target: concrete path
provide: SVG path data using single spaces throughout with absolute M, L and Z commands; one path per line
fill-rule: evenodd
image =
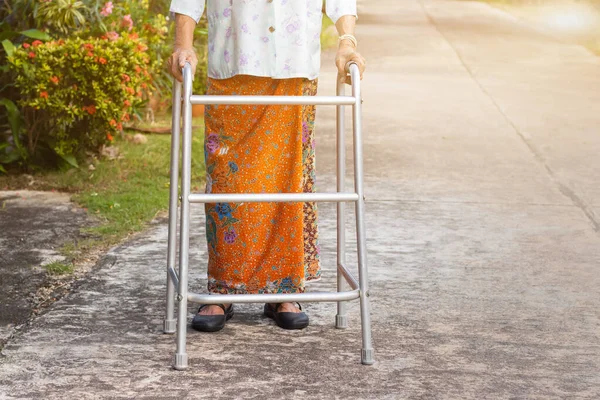
M 351 306 L 350 330 L 334 330 L 334 304 L 307 305 L 313 324 L 304 332 L 283 332 L 259 316 L 260 305 L 243 306 L 223 332 L 212 335 L 190 332 L 188 344 L 191 366 L 185 373 L 170 370 L 175 338 L 161 334 L 166 230 L 164 223 L 127 244 L 111 251 L 86 281 L 5 348 L 0 371 L 0 397 L 11 398 L 341 398 L 600 398 L 600 144 L 598 107 L 600 103 L 600 60 L 581 48 L 562 44 L 524 27 L 510 17 L 483 4 L 469 2 L 380 0 L 363 2 L 358 36 L 370 66 L 364 85 L 369 239 L 376 365 L 368 367 L 359 364 L 360 337 L 357 304 Z M 333 109 L 319 110 L 319 165 L 321 189 L 333 189 Z M 321 225 L 326 277 L 314 287 L 333 288 L 334 223 L 331 205 L 321 208 Z M 195 207 L 192 280 L 197 291 L 204 287 L 204 243 L 199 209 Z M 325 59 L 320 93 L 333 93 L 332 54 Z
M 63 193 L 31 191 L 0 191 L 0 305 L 0 349 L 18 327 L 25 323 L 44 308 L 63 292 L 74 277 L 70 276 L 49 276 L 44 267 L 54 262 L 62 262 L 66 259 L 61 253 L 61 247 L 68 241 L 75 242 L 85 238 L 80 229 L 93 225 L 96 221 L 82 209 L 71 203 L 69 194 Z

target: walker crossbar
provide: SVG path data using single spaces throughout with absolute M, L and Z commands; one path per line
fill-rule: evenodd
M 229 202 L 233 203 L 252 202 L 354 202 L 358 200 L 358 194 L 354 193 L 264 193 L 252 194 L 190 194 L 189 199 L 190 203 L 208 203 Z
M 301 293 L 297 295 L 303 300 L 290 300 L 293 296 L 289 294 L 277 295 L 279 299 L 281 296 L 288 298 L 287 302 L 296 301 L 312 301 L 316 302 L 333 301 L 338 301 L 358 298 L 353 296 L 358 293 L 359 284 L 350 271 L 343 265 L 339 263 L 338 269 L 352 289 L 350 292 L 343 292 L 327 293 L 319 292 Z M 188 300 L 197 302 L 203 304 L 218 304 L 232 302 L 242 303 L 246 302 L 250 303 L 255 302 L 267 302 L 269 296 L 262 294 L 258 295 L 265 298 L 259 301 L 243 299 L 254 299 L 254 296 L 244 295 L 233 295 L 229 296 L 221 295 L 204 295 L 188 292 Z M 172 281 L 177 285 L 179 281 L 179 277 L 174 269 L 169 267 L 168 272 Z M 234 298 L 231 296 L 235 296 L 235 300 L 229 300 L 229 297 Z M 331 300 L 334 298 L 338 300 Z M 274 303 L 278 301 L 271 301 Z
M 361 95 L 359 70 L 356 64 L 350 62 L 346 68 L 352 79 L 352 96 L 346 96 L 344 84 L 338 82 L 337 96 L 201 96 L 192 94 L 192 72 L 190 64 L 186 63 L 183 69 L 183 84 L 175 81 L 173 91 L 172 136 L 171 141 L 171 169 L 167 261 L 167 299 L 164 333 L 177 333 L 175 361 L 173 367 L 178 370 L 186 369 L 188 364 L 186 349 L 187 317 L 187 301 L 203 304 L 240 303 L 324 302 L 337 302 L 336 328 L 347 328 L 346 301 L 360 298 L 360 307 L 362 340 L 361 363 L 369 365 L 374 363 L 371 335 L 364 213 Z M 244 294 L 222 295 L 199 294 L 188 291 L 190 203 L 215 203 L 220 202 L 242 203 L 247 202 L 337 202 L 337 292 L 313 292 L 286 294 Z M 220 193 L 194 194 L 190 193 L 191 180 L 192 104 L 227 105 L 336 105 L 337 119 L 337 165 L 336 170 L 337 180 L 336 193 Z M 353 202 L 355 207 L 358 268 L 358 281 L 346 266 L 345 202 Z M 344 105 L 353 107 L 354 192 L 345 191 Z M 177 235 L 177 221 L 178 211 L 180 209 L 179 241 Z M 182 156 L 180 182 L 179 175 L 179 160 L 180 150 Z M 177 301 L 177 319 L 175 319 L 175 301 Z M 177 260 L 177 246 L 179 246 L 179 260 Z M 345 289 L 346 285 L 350 285 L 350 290 Z M 181 192 L 177 190 L 181 182 Z
M 191 104 L 216 105 L 354 105 L 356 101 L 354 97 L 348 96 L 209 96 L 191 95 L 190 100 Z
M 341 263 L 339 264 L 338 265 L 338 273 L 342 275 L 343 277 L 353 290 L 354 290 L 358 289 L 360 285 L 356 279 L 348 269 Z
M 215 295 L 199 294 L 188 292 L 188 300 L 202 304 L 243 303 L 265 302 L 276 303 L 285 301 L 288 302 L 308 302 L 322 302 L 343 301 L 358 298 L 359 294 L 359 284 L 349 270 L 341 264 L 337 267 L 352 289 L 352 291 L 334 292 L 335 293 L 323 292 L 314 292 L 294 294 L 269 294 L 247 295 Z M 177 285 L 179 281 L 179 277 L 173 268 L 168 268 L 168 272 L 172 281 Z
M 179 278 L 176 271 L 171 267 L 168 267 L 167 269 L 171 280 L 172 280 L 175 286 L 178 286 L 179 280 Z
M 340 292 L 311 292 L 288 294 L 242 294 L 220 295 L 202 294 L 188 293 L 188 300 L 203 304 L 256 303 L 271 303 L 294 302 L 331 302 L 344 301 L 356 299 L 360 297 L 360 291 L 357 289 L 352 291 Z

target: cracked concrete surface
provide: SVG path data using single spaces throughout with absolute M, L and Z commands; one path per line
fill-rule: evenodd
M 5 348 L 0 370 L 0 398 L 266 398 L 590 398 L 600 398 L 600 233 L 596 230 L 600 201 L 600 140 L 597 107 L 600 103 L 600 60 L 578 47 L 555 42 L 483 4 L 469 2 L 381 0 L 361 3 L 360 46 L 369 62 L 364 88 L 367 217 L 374 341 L 377 363 L 369 368 L 359 364 L 360 334 L 357 302 L 350 305 L 350 329 L 340 331 L 333 328 L 334 304 L 307 304 L 313 324 L 303 332 L 284 332 L 260 316 L 260 305 L 237 306 L 235 318 L 219 334 L 188 333 L 189 369 L 180 373 L 170 368 L 175 338 L 161 334 L 166 254 L 166 227 L 164 223 L 110 252 L 87 279 Z M 334 188 L 333 109 L 318 110 L 319 184 L 322 190 Z M 334 288 L 334 217 L 332 204 L 320 208 L 325 277 L 312 288 Z M 193 206 L 191 281 L 198 292 L 205 287 L 205 254 L 200 209 Z M 325 54 L 320 93 L 333 93 L 332 54 Z
M 31 314 L 35 291 L 49 282 L 47 274 L 43 266 L 52 262 L 64 260 L 64 256 L 60 254 L 60 248 L 65 242 L 75 240 L 81 237 L 80 228 L 92 224 L 92 219 L 86 215 L 85 211 L 70 202 L 70 195 L 62 193 L 27 191 L 0 191 L 0 305 L 0 348 L 13 332 L 14 328 L 27 321 Z

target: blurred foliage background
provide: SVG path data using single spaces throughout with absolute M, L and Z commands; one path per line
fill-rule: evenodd
M 103 145 L 109 145 L 115 135 L 122 132 L 123 127 L 169 110 L 171 78 L 166 69 L 166 59 L 170 56 L 173 25 L 168 18 L 169 0 L 114 1 L 82 0 L 15 0 L 10 2 L 4 1 L 0 7 L 0 116 L 0 173 L 9 170 L 34 172 L 41 169 L 64 166 L 75 166 L 90 153 L 98 153 Z M 202 22 L 197 26 L 196 45 L 200 60 L 198 74 L 206 75 L 206 25 Z M 205 92 L 205 80 L 195 79 L 194 93 Z M 101 101 L 103 93 L 111 93 L 112 100 Z M 68 91 L 79 91 L 77 96 Z M 128 45 L 133 40 L 136 46 Z

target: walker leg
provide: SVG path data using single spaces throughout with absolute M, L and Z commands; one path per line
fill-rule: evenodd
M 188 283 L 189 239 L 190 211 L 190 204 L 189 200 L 191 179 L 191 161 L 192 129 L 191 125 L 192 119 L 190 97 L 192 93 L 192 81 L 184 81 L 183 94 L 183 114 L 182 163 L 181 196 L 180 250 L 179 275 L 179 283 L 177 299 L 178 303 L 177 328 L 177 349 L 174 364 L 174 368 L 178 370 L 183 370 L 187 368 L 188 364 L 186 349 L 187 317 Z M 184 68 L 191 68 L 188 63 Z
M 176 264 L 177 224 L 178 194 L 179 147 L 181 104 L 181 83 L 174 81 L 172 105 L 173 108 L 172 119 L 171 153 L 170 174 L 169 224 L 168 232 L 167 267 L 174 268 Z M 166 312 L 163 327 L 163 332 L 167 334 L 175 333 L 176 329 L 176 323 L 174 311 L 175 287 L 170 275 L 167 270 Z
M 337 192 L 343 192 L 345 188 L 345 159 L 344 122 L 345 110 L 344 106 L 336 106 L 336 137 L 337 159 L 336 177 L 337 185 Z M 337 204 L 337 265 L 345 264 L 345 247 L 346 243 L 345 236 L 345 203 L 339 201 Z M 348 327 L 347 314 L 347 303 L 340 300 L 337 304 L 337 313 L 335 321 L 335 327 L 339 329 L 344 329 Z M 345 291 L 345 279 L 338 267 L 337 272 L 337 292 Z M 341 96 L 345 95 L 345 85 L 338 80 L 337 85 L 337 95 Z
M 364 179 L 363 162 L 362 135 L 362 100 L 360 86 L 360 77 L 358 68 L 351 68 L 353 87 L 353 95 L 357 100 L 353 108 L 354 159 L 354 170 L 355 188 L 359 198 L 355 206 L 356 217 L 357 249 L 360 295 L 361 326 L 362 334 L 362 343 L 361 360 L 362 364 L 370 365 L 374 363 L 374 353 L 372 345 L 369 296 L 367 267 L 366 246 L 364 212 L 364 196 L 363 183 Z

